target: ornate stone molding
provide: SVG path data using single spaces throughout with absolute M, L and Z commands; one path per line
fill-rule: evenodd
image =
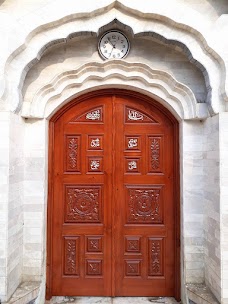
M 161 13 L 159 9 L 155 9 L 154 13 L 148 12 L 148 8 L 140 6 L 141 12 L 128 2 L 128 7 L 120 1 L 113 1 L 106 6 L 82 13 L 75 13 L 66 15 L 61 16 L 56 20 L 49 19 L 45 16 L 44 23 L 34 29 L 28 34 L 24 44 L 15 49 L 9 56 L 5 66 L 5 88 L 2 97 L 3 101 L 10 102 L 10 110 L 16 112 L 20 111 L 22 104 L 22 99 L 21 92 L 27 71 L 40 59 L 42 55 L 48 48 L 54 44 L 65 41 L 73 36 L 89 32 L 94 35 L 97 35 L 102 27 L 116 19 L 132 28 L 134 35 L 141 35 L 145 33 L 152 35 L 156 34 L 172 44 L 179 46 L 188 54 L 190 60 L 204 69 L 204 74 L 206 78 L 208 90 L 208 103 L 211 115 L 225 110 L 225 101 L 228 101 L 227 94 L 225 87 L 226 74 L 224 60 L 208 44 L 203 34 L 203 29 L 199 22 L 195 22 L 200 18 L 194 10 L 195 25 L 199 28 L 194 28 L 190 22 L 190 20 L 186 21 L 186 14 L 181 15 L 181 7 L 173 16 L 171 11 Z
M 117 60 L 113 60 L 102 63 L 92 62 L 81 66 L 77 69 L 61 73 L 55 76 L 51 81 L 34 93 L 33 98 L 23 103 L 22 112 L 23 117 L 43 118 L 52 115 L 58 108 L 71 99 L 94 88 L 103 88 L 118 87 L 127 88 L 131 87 L 133 90 L 142 92 L 152 96 L 171 110 L 178 118 L 185 119 L 202 119 L 206 118 L 208 114 L 207 107 L 205 103 L 198 104 L 192 91 L 186 86 L 179 82 L 166 72 L 152 69 L 147 65 L 140 63 L 129 63 L 125 61 Z

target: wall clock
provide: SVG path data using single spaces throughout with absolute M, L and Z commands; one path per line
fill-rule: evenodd
M 128 38 L 121 32 L 116 30 L 112 30 L 103 34 L 100 39 L 98 43 L 98 50 L 103 59 L 121 59 L 125 57 L 126 57 L 129 52 L 130 48 L 130 44 Z

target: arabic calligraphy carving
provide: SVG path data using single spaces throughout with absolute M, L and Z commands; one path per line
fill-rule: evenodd
M 128 169 L 131 170 L 137 169 L 137 165 L 136 161 L 130 161 L 132 162 L 128 162 Z
M 98 110 L 100 109 L 93 111 L 86 114 L 86 119 L 91 120 L 100 120 L 100 115 L 101 117 L 100 112 L 100 110 Z
M 128 119 L 131 120 L 135 121 L 142 120 L 143 120 L 143 114 L 140 113 L 140 112 L 133 110 L 129 109 L 128 112 Z
M 98 160 L 93 160 L 90 162 L 90 166 L 91 170 L 98 170 L 100 166 L 100 161 Z
M 98 138 L 94 139 L 92 139 L 90 145 L 91 147 L 95 148 L 100 147 L 100 139 Z
M 136 138 L 130 138 L 128 142 L 128 148 L 133 148 L 138 146 L 138 139 Z

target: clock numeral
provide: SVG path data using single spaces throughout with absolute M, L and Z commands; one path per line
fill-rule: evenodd
M 113 58 L 116 58 L 115 54 L 114 56 L 113 54 Z
M 107 53 L 107 50 L 104 50 L 104 53 Z
M 107 39 L 104 43 L 107 44 L 109 43 Z
M 123 49 L 124 48 L 127 46 L 123 45 Z
M 124 50 L 121 50 L 122 53 L 124 53 Z
M 120 57 L 120 53 L 118 53 L 117 56 Z
M 121 40 L 121 43 L 124 43 L 124 40 Z
M 116 39 L 116 36 L 114 35 L 113 34 L 112 39 Z
M 103 45 L 103 48 L 106 48 L 106 45 Z

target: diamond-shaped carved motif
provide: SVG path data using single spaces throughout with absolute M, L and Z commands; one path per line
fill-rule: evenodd
M 100 237 L 96 236 L 98 237 L 93 236 L 95 237 L 90 236 L 92 237 L 87 237 L 87 252 L 102 252 L 102 237 Z
M 126 260 L 125 263 L 125 275 L 128 276 L 140 276 L 141 274 L 141 261 L 139 260 Z
M 125 251 L 128 252 L 139 253 L 141 250 L 141 242 L 140 237 L 128 236 L 129 237 L 125 237 Z
M 102 275 L 102 260 L 86 260 L 86 274 L 92 276 Z

